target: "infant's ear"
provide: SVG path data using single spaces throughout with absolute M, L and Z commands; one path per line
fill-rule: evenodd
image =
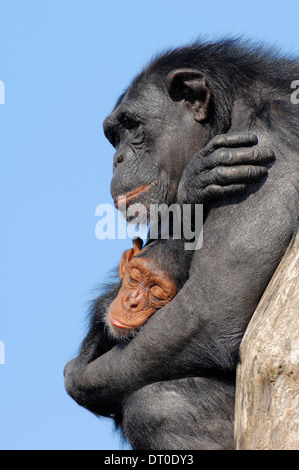
M 135 256 L 141 252 L 142 250 L 143 243 L 142 239 L 138 238 L 137 238 L 133 240 L 133 252 L 134 250 L 133 256 Z
M 131 249 L 126 250 L 122 255 L 121 261 L 119 267 L 119 276 L 121 280 L 123 277 L 128 264 L 134 256 L 135 256 L 141 252 L 142 248 L 143 242 L 140 238 L 137 238 L 133 240 L 133 248 Z

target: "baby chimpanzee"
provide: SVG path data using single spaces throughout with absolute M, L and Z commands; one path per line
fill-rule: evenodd
M 119 267 L 119 275 L 123 282 L 117 296 L 110 306 L 106 320 L 111 334 L 115 337 L 122 338 L 133 335 L 144 322 L 160 308 L 170 302 L 177 293 L 183 286 L 189 276 L 189 270 L 193 252 L 184 250 L 184 240 L 159 240 L 151 242 L 142 249 L 142 240 L 138 238 L 133 241 L 133 248 L 124 252 Z

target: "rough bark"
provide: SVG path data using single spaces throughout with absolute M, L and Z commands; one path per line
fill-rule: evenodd
M 235 413 L 235 450 L 299 450 L 299 444 L 299 233 L 296 240 L 288 249 L 267 288 L 248 326 L 240 347 L 240 362 L 237 369 L 236 404 Z

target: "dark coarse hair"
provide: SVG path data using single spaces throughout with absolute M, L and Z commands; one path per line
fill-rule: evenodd
M 230 121 L 233 103 L 239 98 L 244 98 L 252 107 L 256 117 L 271 115 L 266 109 L 274 108 L 278 110 L 281 117 L 279 124 L 280 130 L 285 129 L 292 132 L 293 136 L 299 137 L 299 115 L 298 106 L 294 106 L 291 102 L 291 84 L 294 80 L 299 79 L 299 65 L 298 58 L 290 56 L 286 57 L 276 48 L 234 38 L 232 39 L 223 39 L 216 42 L 209 42 L 198 40 L 184 47 L 169 50 L 158 55 L 149 63 L 133 81 L 131 86 L 137 87 L 146 80 L 164 88 L 166 76 L 173 70 L 177 68 L 195 68 L 205 75 L 212 99 L 211 124 L 214 130 L 214 134 L 227 132 L 230 127 Z

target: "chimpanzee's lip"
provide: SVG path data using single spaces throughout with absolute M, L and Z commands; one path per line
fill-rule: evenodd
M 128 329 L 132 329 L 134 328 L 133 326 L 129 326 L 122 323 L 117 320 L 110 314 L 109 313 L 109 318 L 111 322 L 115 327 L 120 328 Z
M 135 189 L 130 191 L 123 195 L 118 196 L 117 199 L 114 199 L 114 203 L 116 208 L 125 203 L 127 203 L 133 200 L 138 196 L 141 194 L 147 193 L 154 184 L 155 186 L 158 182 L 154 181 L 147 185 L 143 185 Z

